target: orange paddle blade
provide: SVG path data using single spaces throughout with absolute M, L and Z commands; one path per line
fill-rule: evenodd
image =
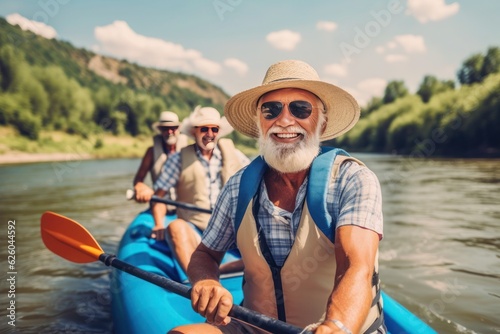
M 54 253 L 70 261 L 78 263 L 86 263 L 98 261 L 100 255 L 104 252 L 92 235 L 79 223 L 71 219 L 53 212 L 47 211 L 41 217 L 41 233 L 42 239 L 46 247 Z

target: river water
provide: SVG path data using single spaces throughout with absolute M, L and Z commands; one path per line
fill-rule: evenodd
M 382 185 L 384 202 L 385 234 L 380 247 L 380 273 L 385 291 L 441 333 L 500 333 L 500 160 L 427 159 L 423 160 L 385 155 L 353 154 L 368 165 L 378 176 Z M 72 161 L 0 166 L 0 260 L 2 271 L 0 333 L 113 333 L 110 305 L 109 280 L 110 269 L 99 262 L 88 264 L 75 264 L 62 259 L 45 248 L 40 237 L 40 216 L 45 210 L 53 211 L 78 221 L 88 229 L 107 253 L 115 253 L 122 234 L 135 215 L 147 206 L 125 201 L 125 193 L 139 164 L 139 159 L 115 159 L 117 160 Z M 15 224 L 15 261 L 13 268 L 8 269 L 8 228 Z M 15 302 L 15 323 L 8 316 L 11 301 Z

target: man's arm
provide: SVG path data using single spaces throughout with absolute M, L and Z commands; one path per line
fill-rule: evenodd
M 347 225 L 339 227 L 336 231 L 335 244 L 335 254 L 337 261 L 337 268 L 335 278 L 335 286 L 328 302 L 326 315 L 326 319 L 334 319 L 339 321 L 354 334 L 359 332 L 368 314 L 373 299 L 372 292 L 372 278 L 377 251 L 379 243 L 379 235 L 374 231 L 357 226 L 351 226 Z M 314 333 L 322 333 L 343 332 L 334 322 L 326 320 Z
M 153 193 L 158 197 L 162 198 L 169 192 L 171 188 L 176 186 L 180 173 L 181 162 L 179 153 L 173 153 L 164 164 L 160 175 L 154 184 L 156 191 Z M 153 233 L 152 237 L 156 237 L 157 240 L 164 240 L 164 219 L 167 212 L 167 205 L 162 203 L 154 202 L 156 203 L 151 203 L 151 208 L 156 227 L 153 228 Z M 155 233 L 154 231 L 162 231 Z
M 154 192 L 151 188 L 144 183 L 145 178 L 151 167 L 153 163 L 153 147 L 149 147 L 146 152 L 137 171 L 133 181 L 134 188 L 135 194 L 135 200 L 138 202 L 146 202 L 150 200 Z
M 167 205 L 163 203 L 155 202 L 151 203 L 151 207 L 152 213 L 154 219 L 155 225 L 153 229 L 152 237 L 158 240 L 164 240 L 164 233 L 156 231 L 162 230 L 165 228 L 164 223 L 165 216 L 167 212 Z M 154 194 L 158 197 L 162 198 L 166 195 L 166 191 L 162 189 L 158 189 Z
M 229 291 L 223 287 L 219 281 L 219 266 L 225 253 L 212 250 L 200 243 L 191 258 L 187 271 L 189 279 L 193 287 L 191 294 L 192 307 L 198 313 L 205 317 L 208 322 L 216 325 L 227 324 L 230 320 L 228 314 L 233 304 L 233 298 Z

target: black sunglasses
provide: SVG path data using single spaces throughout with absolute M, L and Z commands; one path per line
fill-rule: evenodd
M 217 127 L 209 127 L 206 126 L 202 127 L 197 127 L 195 128 L 200 128 L 200 131 L 203 133 L 209 132 L 208 131 L 210 128 L 213 133 L 217 133 L 219 132 L 219 128 Z
M 311 115 L 313 107 L 311 102 L 298 100 L 288 103 L 289 110 L 293 116 L 299 119 L 306 119 Z M 260 108 L 262 114 L 264 118 L 269 120 L 278 117 L 281 113 L 283 109 L 285 104 L 281 102 L 277 101 L 263 102 Z
M 176 131 L 179 127 L 177 126 L 161 126 L 159 127 L 160 131 L 171 131 L 169 130 Z

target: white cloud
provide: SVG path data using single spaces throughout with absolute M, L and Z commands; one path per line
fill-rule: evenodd
M 352 94 L 358 102 L 360 106 L 364 106 L 374 97 L 378 97 L 383 96 L 387 83 L 387 81 L 383 79 L 379 78 L 370 78 L 361 81 L 354 87 L 345 87 L 345 90 Z
M 332 75 L 338 77 L 346 77 L 348 73 L 348 69 L 347 64 L 330 64 L 325 66 L 325 71 L 328 75 Z
M 405 55 L 397 54 L 388 54 L 390 55 L 386 55 L 385 58 L 386 62 L 391 63 L 399 62 L 403 62 L 407 60 L 407 58 Z
M 211 60 L 202 57 L 201 52 L 198 57 L 194 59 L 193 60 L 194 67 L 204 73 L 206 73 L 210 75 L 216 75 L 220 73 L 221 69 L 221 65 Z
M 34 21 L 28 19 L 24 17 L 17 13 L 7 15 L 6 19 L 9 24 L 14 25 L 19 25 L 22 30 L 28 30 L 47 39 L 51 39 L 56 37 L 57 33 L 55 29 L 49 26 L 42 22 Z
M 336 30 L 338 26 L 335 22 L 331 21 L 318 21 L 316 25 L 316 29 L 320 31 L 324 31 L 331 32 Z
M 220 73 L 221 69 L 221 65 L 213 61 L 203 57 L 202 53 L 193 49 L 186 49 L 182 45 L 159 39 L 138 34 L 130 28 L 126 22 L 122 21 L 116 21 L 111 24 L 95 28 L 94 35 L 99 44 L 92 48 L 98 52 L 106 53 L 116 57 L 123 58 L 141 65 L 174 70 L 191 71 L 195 69 L 210 75 L 215 75 Z
M 422 36 L 416 35 L 406 34 L 408 35 L 399 35 L 395 37 L 395 41 L 408 53 L 424 53 L 426 52 L 426 48 L 424 39 Z
M 372 96 L 381 96 L 384 92 L 385 89 L 387 85 L 387 81 L 385 79 L 379 78 L 371 78 L 363 80 L 357 84 L 357 88 L 364 93 L 368 93 Z
M 376 47 L 375 51 L 379 54 L 384 54 L 390 50 L 394 53 L 388 54 L 384 57 L 386 62 L 391 63 L 399 62 L 403 62 L 408 59 L 407 54 L 421 53 L 420 54 L 427 52 L 427 50 L 423 36 L 407 34 L 405 35 L 401 35 L 395 36 L 393 40 L 389 41 L 385 46 L 380 46 Z
M 460 4 L 456 2 L 448 5 L 445 2 L 445 0 L 408 0 L 408 5 L 407 14 L 415 17 L 419 22 L 424 23 L 431 21 L 439 21 L 454 15 L 458 12 L 460 8 Z
M 392 49 L 398 48 L 397 47 L 397 43 L 395 41 L 391 41 L 387 43 L 387 48 Z
M 229 58 L 224 61 L 224 65 L 236 71 L 239 75 L 244 76 L 248 71 L 248 65 L 240 60 L 235 58 Z
M 301 35 L 299 33 L 288 30 L 280 30 L 282 31 L 271 32 L 266 36 L 266 40 L 274 47 L 281 50 L 290 51 L 294 49 L 301 39 Z

